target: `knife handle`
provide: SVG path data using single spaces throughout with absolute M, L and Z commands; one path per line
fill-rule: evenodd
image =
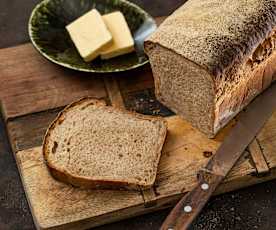
M 166 219 L 161 227 L 161 230 L 185 230 L 189 228 L 189 227 L 208 201 L 211 196 L 219 184 L 220 184 L 224 177 L 208 173 L 201 171 L 198 175 L 198 184 L 188 193 L 180 200 L 170 213 Z

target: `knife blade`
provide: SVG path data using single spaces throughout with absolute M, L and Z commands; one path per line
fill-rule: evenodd
M 247 108 L 243 110 L 237 122 L 211 159 L 209 161 L 205 167 L 200 170 L 197 175 L 197 185 L 180 200 L 168 216 L 161 227 L 161 230 L 183 230 L 189 227 L 205 205 L 215 190 L 227 175 L 250 143 L 261 129 L 276 108 L 276 82 L 274 84 L 254 100 Z

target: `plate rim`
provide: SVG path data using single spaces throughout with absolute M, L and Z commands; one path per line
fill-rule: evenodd
M 69 69 L 78 71 L 82 72 L 95 73 L 112 73 L 129 71 L 145 65 L 149 63 L 149 59 L 148 58 L 144 61 L 141 63 L 136 64 L 124 69 L 119 68 L 111 70 L 99 70 L 84 68 L 80 67 L 80 68 L 76 67 L 64 62 L 60 62 L 51 57 L 42 51 L 40 47 L 38 46 L 33 37 L 32 26 L 32 20 L 39 7 L 43 4 L 44 4 L 53 0 L 44 0 L 40 2 L 33 8 L 28 21 L 28 34 L 32 44 L 35 48 L 43 57 L 52 62 L 58 65 Z M 139 6 L 133 3 L 126 0 L 118 0 L 125 3 L 137 9 L 145 14 L 148 19 L 152 20 L 152 21 L 156 26 L 156 23 L 153 17 L 147 12 Z

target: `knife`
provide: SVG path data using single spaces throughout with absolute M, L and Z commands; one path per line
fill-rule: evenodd
M 161 230 L 187 230 L 208 201 L 215 190 L 227 175 L 244 151 L 260 130 L 276 108 L 276 84 L 274 84 L 254 100 L 246 109 L 242 111 L 240 116 L 236 124 L 230 132 L 216 152 L 203 169 L 199 170 L 197 177 L 197 185 L 178 202 L 166 219 L 161 227 Z

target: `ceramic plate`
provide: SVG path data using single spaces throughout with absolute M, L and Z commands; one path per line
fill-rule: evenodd
M 132 3 L 122 0 L 45 0 L 36 6 L 31 15 L 29 22 L 29 35 L 33 44 L 42 55 L 51 61 L 62 66 L 80 71 L 104 73 L 109 72 L 118 72 L 136 68 L 149 62 L 145 55 L 138 57 L 137 52 L 135 52 L 117 57 L 109 60 L 102 60 L 98 58 L 88 63 L 83 61 L 71 40 L 65 26 L 79 17 L 91 9 L 95 8 L 102 14 L 104 14 L 115 11 L 121 11 L 125 17 L 133 35 L 146 23 L 155 24 L 155 23 L 151 16 L 139 7 Z

